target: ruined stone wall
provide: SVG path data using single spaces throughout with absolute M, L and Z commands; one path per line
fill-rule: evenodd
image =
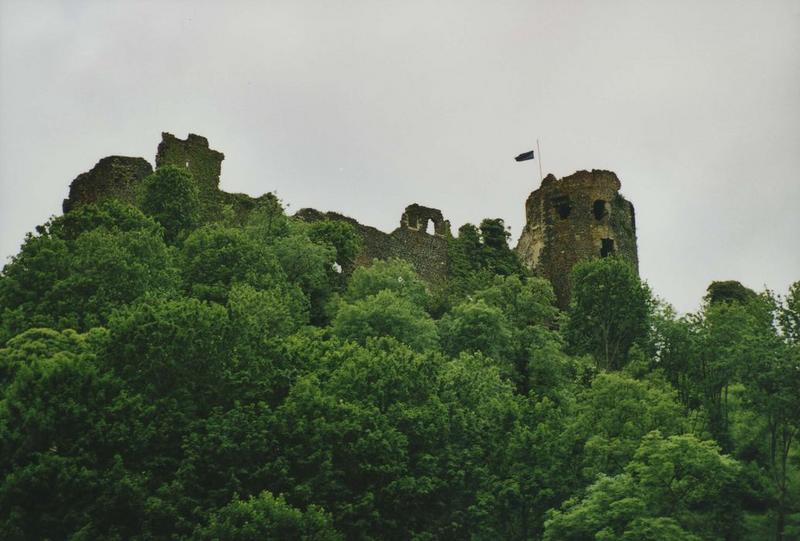
M 182 140 L 167 132 L 162 132 L 162 140 L 158 146 L 155 163 L 157 168 L 169 165 L 187 169 L 191 174 L 198 186 L 201 204 L 201 212 L 205 219 L 213 219 L 218 217 L 222 206 L 222 193 L 219 189 L 222 162 L 225 154 L 210 148 L 207 138 L 194 134 L 189 134 L 186 139 Z
M 414 204 L 407 207 L 401 218 L 401 226 L 389 234 L 372 227 L 363 225 L 351 218 L 332 212 L 325 213 L 312 209 L 301 209 L 294 216 L 307 221 L 330 220 L 338 220 L 347 222 L 354 226 L 362 239 L 362 249 L 354 263 L 355 267 L 370 265 L 374 259 L 384 259 L 397 258 L 410 262 L 422 279 L 434 285 L 442 284 L 447 279 L 449 266 L 448 249 L 448 239 L 450 235 L 449 222 L 444 220 L 440 210 Z M 428 219 L 434 223 L 434 234 L 425 233 Z M 342 269 L 347 273 L 353 269 Z
M 245 194 L 224 192 L 219 189 L 223 153 L 210 148 L 207 138 L 190 133 L 185 141 L 163 131 L 162 140 L 158 146 L 155 162 L 157 168 L 169 165 L 188 169 L 198 186 L 203 218 L 208 221 L 220 219 L 225 208 L 230 208 L 239 222 L 243 222 L 249 213 L 260 204 L 275 200 L 275 195 L 268 193 L 256 198 Z M 64 200 L 63 209 L 66 213 L 77 205 L 98 202 L 111 198 L 117 198 L 135 205 L 138 184 L 153 171 L 152 165 L 142 158 L 111 156 L 100 160 L 93 169 L 78 176 L 71 184 L 68 198 Z
M 560 307 L 567 308 L 570 296 L 569 276 L 572 268 L 580 259 L 616 255 L 626 258 L 638 267 L 634 213 L 633 205 L 619 194 L 620 181 L 612 171 L 581 171 L 559 180 L 551 175 L 544 179 L 540 188 L 530 195 L 525 205 L 527 222 L 515 250 L 523 263 L 536 274 L 547 278 L 552 282 Z M 410 262 L 423 279 L 432 284 L 440 284 L 447 280 L 449 271 L 448 240 L 451 236 L 450 225 L 439 210 L 414 203 L 406 207 L 397 229 L 387 234 L 340 214 L 303 209 L 295 215 L 308 221 L 328 219 L 346 221 L 354 225 L 363 240 L 363 247 L 354 266 L 369 265 L 375 259 L 399 258 Z M 224 154 L 210 148 L 206 138 L 191 133 L 184 141 L 165 131 L 156 156 L 156 168 L 170 165 L 188 169 L 199 186 L 204 220 L 209 221 L 220 219 L 230 208 L 239 222 L 244 222 L 251 211 L 264 202 L 274 202 L 275 196 L 269 193 L 257 198 L 242 194 L 224 192 L 219 189 L 221 168 Z M 71 184 L 69 194 L 63 205 L 65 213 L 79 204 L 97 202 L 113 197 L 135 203 L 139 184 L 153 169 L 144 158 L 111 156 L 103 159 L 91 170 L 78 176 Z M 426 233 L 429 223 L 433 223 L 433 234 Z
M 63 212 L 68 212 L 77 205 L 87 203 L 97 203 L 110 198 L 116 198 L 134 204 L 136 200 L 136 188 L 139 182 L 153 172 L 152 165 L 142 158 L 118 156 L 110 156 L 100 160 L 91 170 L 76 177 L 70 185 L 68 197 L 62 203 Z
M 540 188 L 531 193 L 526 202 L 526 223 L 516 248 L 518 254 L 523 263 L 536 274 L 548 278 L 553 285 L 560 307 L 568 308 L 571 288 L 570 275 L 572 267 L 582 259 L 603 257 L 614 255 L 627 259 L 638 269 L 634 211 L 633 205 L 619 194 L 621 183 L 613 172 L 600 170 L 578 172 L 558 180 L 551 174 L 544 179 Z
M 400 258 L 411 263 L 423 279 L 433 284 L 445 282 L 448 271 L 448 240 L 451 226 L 438 209 L 412 204 L 407 207 L 400 220 L 400 227 L 391 233 L 385 233 L 337 213 L 324 213 L 311 209 L 303 209 L 295 215 L 308 221 L 328 219 L 346 221 L 352 224 L 363 239 L 362 250 L 356 259 L 354 266 L 370 265 L 374 259 Z M 256 198 L 243 194 L 225 192 L 219 189 L 221 169 L 225 154 L 210 148 L 207 138 L 190 133 L 184 141 L 169 133 L 163 132 L 155 160 L 156 168 L 171 166 L 188 169 L 199 187 L 203 219 L 209 221 L 220 219 L 227 208 L 231 209 L 237 221 L 244 222 L 250 212 L 261 204 L 275 201 L 275 195 L 268 193 Z M 135 205 L 138 184 L 154 170 L 144 158 L 112 156 L 102 159 L 91 171 L 79 175 L 72 183 L 69 194 L 63 205 L 65 213 L 79 204 L 98 202 L 110 198 L 119 198 Z M 433 223 L 434 234 L 425 233 L 429 222 Z M 344 269 L 347 273 L 353 269 Z
M 451 236 L 450 225 L 449 221 L 445 220 L 440 210 L 422 206 L 415 203 L 408 206 L 401 217 L 401 228 L 409 230 L 427 232 L 429 222 L 433 224 L 433 229 L 434 235 L 441 236 Z

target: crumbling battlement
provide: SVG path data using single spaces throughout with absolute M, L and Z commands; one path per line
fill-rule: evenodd
M 63 212 L 68 212 L 78 204 L 99 202 L 109 198 L 116 198 L 131 203 L 135 203 L 136 197 L 135 188 L 138 183 L 153 172 L 152 165 L 142 158 L 119 156 L 110 156 L 100 160 L 91 170 L 76 177 L 70 185 L 69 194 L 62 204 Z
M 223 192 L 219 188 L 223 153 L 210 148 L 207 138 L 190 133 L 184 141 L 169 133 L 163 132 L 155 160 L 156 167 L 173 166 L 188 169 L 198 186 L 203 218 L 210 220 L 220 218 L 226 207 L 230 209 L 241 222 L 251 210 L 268 199 L 275 199 L 273 194 L 266 194 L 256 198 L 244 194 Z M 117 198 L 135 204 L 137 185 L 147 176 L 153 172 L 153 168 L 145 159 L 119 156 L 110 156 L 100 160 L 93 169 L 78 176 L 71 184 L 68 198 L 64 200 L 63 209 L 66 213 L 77 205 L 98 202 L 106 199 Z
M 579 171 L 559 180 L 550 174 L 543 180 L 540 188 L 531 193 L 526 202 L 526 224 L 520 237 L 516 250 L 523 263 L 536 274 L 547 278 L 552 282 L 560 307 L 565 308 L 569 305 L 571 287 L 570 271 L 579 260 L 614 255 L 627 259 L 638 269 L 634 206 L 619 193 L 621 184 L 614 172 L 602 170 Z
M 354 226 L 362 239 L 362 249 L 354 263 L 355 267 L 370 265 L 374 259 L 400 258 L 411 263 L 422 278 L 432 284 L 441 284 L 447 279 L 449 266 L 448 249 L 448 239 L 450 235 L 450 223 L 444 219 L 440 210 L 413 204 L 407 207 L 401 218 L 401 226 L 389 234 L 372 227 L 364 225 L 349 217 L 333 212 L 324 213 L 314 209 L 307 208 L 299 210 L 294 216 L 307 221 L 334 220 L 344 221 Z M 428 220 L 433 221 L 435 233 L 432 235 L 425 233 Z M 342 269 L 347 273 L 353 269 Z
M 189 134 L 186 140 L 182 140 L 167 132 L 162 132 L 162 140 L 158 146 L 155 163 L 157 168 L 169 165 L 184 167 L 188 169 L 201 190 L 218 190 L 221 172 L 221 164 L 224 159 L 224 154 L 210 148 L 207 138 L 194 134 Z

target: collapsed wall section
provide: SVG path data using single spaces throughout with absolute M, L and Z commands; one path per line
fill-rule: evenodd
M 306 221 L 335 220 L 344 221 L 353 225 L 362 240 L 362 248 L 352 268 L 342 270 L 349 273 L 356 267 L 371 265 L 374 259 L 385 259 L 398 258 L 410 263 L 423 280 L 431 284 L 443 284 L 448 276 L 449 263 L 448 250 L 448 240 L 450 236 L 449 222 L 444 220 L 440 210 L 414 204 L 407 207 L 401 218 L 401 226 L 389 234 L 372 227 L 364 225 L 349 217 L 333 212 L 324 213 L 317 210 L 308 208 L 299 210 L 294 216 Z M 434 234 L 426 234 L 426 224 L 429 219 L 434 223 Z

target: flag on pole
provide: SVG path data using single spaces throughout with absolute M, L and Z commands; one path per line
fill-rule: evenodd
M 521 154 L 515 157 L 515 161 L 520 162 L 534 159 L 534 151 L 532 150 Z

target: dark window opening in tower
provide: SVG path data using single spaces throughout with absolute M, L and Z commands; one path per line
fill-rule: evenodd
M 564 196 L 553 199 L 553 203 L 554 207 L 558 215 L 561 219 L 565 219 L 569 217 L 571 212 L 571 207 L 569 197 Z
M 632 203 L 630 203 L 631 221 L 631 225 L 634 229 L 636 228 L 635 217 L 635 211 L 634 207 Z
M 595 219 L 599 221 L 603 219 L 607 214 L 606 202 L 603 200 L 595 200 L 593 206 L 593 212 Z
M 604 238 L 600 240 L 602 243 L 600 253 L 601 257 L 604 258 L 614 254 L 614 239 Z

